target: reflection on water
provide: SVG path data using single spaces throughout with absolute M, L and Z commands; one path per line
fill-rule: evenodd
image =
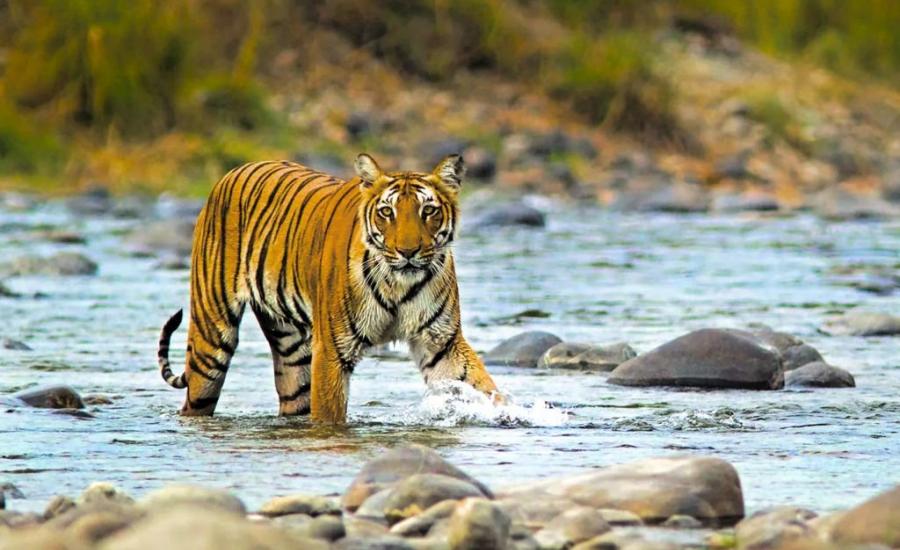
M 461 236 L 457 249 L 465 332 L 481 352 L 525 328 L 549 330 L 570 341 L 629 342 L 640 353 L 694 328 L 765 323 L 801 337 L 856 376 L 857 389 L 765 392 L 627 388 L 607 385 L 603 374 L 505 368 L 491 369 L 502 390 L 514 398 L 508 406 L 492 407 L 483 396 L 457 385 L 428 392 L 399 346 L 362 361 L 352 381 L 349 426 L 318 427 L 301 418 L 279 418 L 268 346 L 249 315 L 215 419 L 177 417 L 183 395 L 161 382 L 155 367 L 155 347 L 161 322 L 187 302 L 187 272 L 159 270 L 155 259 L 130 257 L 121 252 L 121 233 L 139 222 L 111 219 L 75 219 L 54 203 L 32 213 L 0 212 L 0 258 L 69 250 L 83 252 L 100 264 L 100 275 L 86 278 L 22 277 L 5 282 L 20 298 L 0 298 L 5 323 L 0 335 L 26 341 L 34 351 L 0 350 L 0 394 L 44 384 L 69 383 L 83 394 L 100 393 L 113 397 L 112 404 L 88 408 L 95 418 L 81 418 L 0 405 L 0 479 L 16 483 L 29 497 L 11 506 L 39 510 L 54 493 L 76 494 L 92 480 L 109 480 L 136 494 L 172 482 L 193 482 L 232 488 L 253 507 L 272 495 L 294 492 L 340 493 L 366 460 L 399 443 L 419 443 L 434 447 L 451 461 L 493 486 L 662 454 L 693 453 L 721 456 L 738 466 L 750 510 L 773 504 L 801 504 L 823 511 L 848 506 L 894 484 L 900 464 L 900 339 L 827 337 L 816 330 L 828 315 L 857 305 L 888 312 L 900 312 L 900 296 L 864 294 L 833 274 L 847 268 L 897 271 L 900 230 L 898 222 L 826 224 L 811 217 L 767 218 L 629 215 L 552 205 L 547 230 L 501 230 Z M 34 239 L 34 231 L 61 225 L 87 236 L 88 245 L 58 245 Z M 173 341 L 184 343 L 183 328 Z

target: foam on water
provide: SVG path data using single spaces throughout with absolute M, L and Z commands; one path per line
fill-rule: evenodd
M 429 388 L 421 401 L 403 413 L 401 421 L 405 424 L 419 424 L 443 427 L 469 425 L 548 427 L 561 426 L 567 423 L 569 416 L 567 411 L 553 408 L 543 400 L 536 399 L 530 404 L 518 404 L 509 396 L 504 404 L 494 404 L 491 398 L 464 383 L 455 381 L 446 381 Z

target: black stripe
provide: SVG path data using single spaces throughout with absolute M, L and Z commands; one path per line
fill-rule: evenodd
M 370 339 L 360 332 L 353 318 L 353 312 L 348 303 L 349 298 L 346 294 L 342 300 L 343 312 L 347 320 L 348 326 L 353 337 L 357 341 L 361 343 L 365 346 L 371 346 L 372 342 Z
M 427 329 L 439 319 L 445 312 L 446 306 L 448 305 L 450 297 L 450 291 L 447 291 L 445 295 L 444 299 L 442 303 L 431 316 L 416 329 L 415 333 L 417 334 Z
M 203 398 L 199 398 L 195 400 L 189 398 L 188 400 L 190 409 L 198 410 L 208 408 L 206 407 L 215 406 L 219 398 L 218 394 L 217 396 Z
M 376 301 L 383 309 L 393 315 L 396 314 L 396 307 L 388 303 L 383 296 L 370 276 L 371 272 L 371 268 L 369 264 L 370 255 L 368 249 L 366 249 L 362 261 L 362 270 L 364 280 Z
M 290 368 L 294 368 L 311 365 L 312 355 L 306 355 L 295 361 L 291 362 L 286 362 L 282 364 L 283 367 Z
M 445 357 L 454 343 L 459 331 L 459 327 L 458 326 L 451 336 L 439 352 L 437 352 L 429 362 L 421 367 L 421 370 L 434 368 L 440 360 L 441 360 Z
M 196 373 L 200 375 L 204 378 L 211 381 L 216 381 L 217 379 L 211 376 L 206 372 L 200 369 L 193 355 L 188 361 L 191 371 Z
M 290 356 L 297 352 L 300 348 L 308 343 L 301 335 L 297 341 L 287 347 L 283 350 L 279 349 L 279 353 L 284 357 Z
M 304 393 L 309 392 L 311 386 L 308 383 L 301 386 L 293 393 L 289 395 L 285 396 L 279 396 L 279 402 L 289 402 L 301 397 Z
M 417 283 L 414 284 L 401 299 L 399 303 L 402 305 L 414 299 L 432 279 L 436 272 L 432 269 L 428 269 L 423 279 Z M 435 266 L 439 268 L 443 266 Z

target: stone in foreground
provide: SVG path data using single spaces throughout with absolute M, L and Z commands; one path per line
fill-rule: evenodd
M 737 472 L 729 463 L 717 458 L 684 456 L 676 456 L 643 460 L 579 474 L 508 488 L 498 493 L 503 500 L 531 501 L 542 499 L 566 499 L 580 505 L 596 508 L 613 508 L 632 512 L 648 523 L 659 523 L 674 515 L 688 515 L 698 519 L 705 525 L 731 525 L 744 516 L 744 506 L 741 485 Z
M 785 386 L 804 387 L 840 388 L 847 387 L 855 387 L 855 380 L 851 373 L 843 369 L 829 365 L 823 362 L 813 362 L 805 365 L 797 369 L 789 371 L 785 374 Z
M 843 546 L 867 544 L 880 544 L 892 548 L 900 548 L 900 484 L 891 489 L 865 502 L 841 515 L 831 527 L 830 534 L 831 540 Z
M 813 511 L 791 506 L 785 506 L 768 510 L 760 511 L 738 523 L 735 527 L 735 536 L 738 548 L 745 550 L 765 550 L 781 548 L 803 540 L 816 539 L 816 532 L 808 522 L 817 516 Z
M 149 493 L 137 503 L 139 507 L 150 512 L 160 511 L 175 506 L 187 505 L 208 510 L 214 508 L 242 515 L 246 514 L 246 509 L 244 504 L 239 498 L 228 492 L 220 489 L 210 488 L 188 485 L 171 485 Z
M 770 390 L 783 388 L 784 376 L 781 357 L 777 352 L 764 348 L 753 336 L 745 336 L 735 331 L 715 329 L 702 329 L 675 339 L 645 354 L 625 362 L 612 372 L 608 383 L 631 386 L 690 386 L 695 387 Z
M 538 361 L 545 352 L 552 347 L 562 342 L 560 338 L 553 334 L 542 331 L 527 331 L 519 334 L 503 341 L 484 355 L 483 360 L 488 365 L 514 366 L 519 367 L 533 368 L 537 366 Z
M 396 448 L 367 463 L 353 481 L 343 496 L 342 505 L 347 510 L 354 511 L 368 498 L 378 492 L 394 485 L 412 475 L 423 473 L 439 474 L 455 478 L 474 485 L 486 496 L 492 496 L 489 489 L 448 462 L 433 450 L 422 445 L 409 445 Z
M 471 498 L 460 502 L 450 519 L 448 530 L 448 542 L 451 549 L 458 549 L 501 550 L 506 548 L 511 524 L 510 520 L 496 504 L 490 501 L 478 498 Z

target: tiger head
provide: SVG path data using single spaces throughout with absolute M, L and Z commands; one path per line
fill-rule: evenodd
M 449 247 L 454 237 L 458 213 L 458 194 L 465 169 L 461 155 L 451 155 L 442 160 L 431 173 L 407 172 L 383 172 L 373 158 L 366 154 L 360 154 L 354 163 L 363 197 L 360 212 L 365 243 L 371 252 L 381 257 L 389 268 L 402 276 L 413 277 L 425 271 Z

